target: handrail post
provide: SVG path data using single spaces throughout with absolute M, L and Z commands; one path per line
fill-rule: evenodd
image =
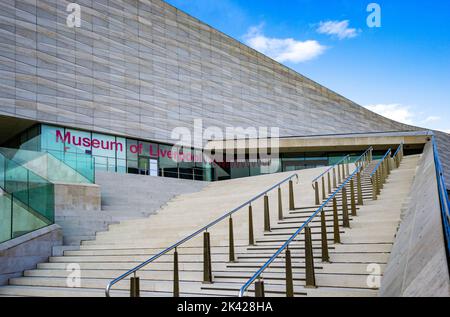
M 350 228 L 349 218 L 348 209 L 347 190 L 345 186 L 342 189 L 342 200 L 343 218 L 343 227 L 346 228 Z
M 291 180 L 289 180 L 289 208 L 292 212 L 295 208 L 294 192 L 293 187 L 293 181 Z
M 322 197 L 324 201 L 326 199 L 325 184 L 325 179 L 323 175 L 322 178 Z
M 136 276 L 136 272 L 135 272 L 133 277 L 130 278 L 130 297 L 137 298 L 135 297 L 140 297 L 140 281 L 139 277 Z
M 381 194 L 382 184 L 381 178 L 382 178 L 380 169 L 379 168 L 376 172 L 376 176 L 377 186 L 376 185 L 377 190 L 376 194 L 377 196 Z
M 346 160 L 346 170 L 347 176 L 350 175 L 349 167 L 349 163 L 350 159 L 349 156 Z
M 173 297 L 178 297 L 180 296 L 179 291 L 179 276 L 178 257 L 178 253 L 177 248 L 175 248 L 174 257 L 174 270 L 173 289 Z
M 305 228 L 305 271 L 306 283 L 305 287 L 308 288 L 315 288 L 316 286 L 314 264 L 314 257 L 312 245 L 311 229 L 308 225 Z
M 338 176 L 338 184 L 340 184 L 342 182 L 341 177 L 341 172 L 340 165 L 337 166 Z
M 269 200 L 267 193 L 264 197 L 264 231 L 269 232 L 271 231 L 270 220 Z
M 372 200 L 377 200 L 377 181 L 376 176 L 378 175 L 374 174 L 371 178 L 372 188 Z
M 293 276 L 292 267 L 291 252 L 289 248 L 288 246 L 285 252 L 285 270 L 286 290 L 286 297 L 294 297 L 294 293 Z
M 347 177 L 345 169 L 345 164 L 343 163 L 341 164 L 342 170 L 342 174 L 343 178 L 342 181 L 345 181 L 346 177 Z
M 263 298 L 265 297 L 264 282 L 260 277 L 256 283 L 255 281 L 255 297 L 259 298 Z
M 204 233 L 204 246 L 203 273 L 203 283 L 212 283 L 212 274 L 211 253 L 210 238 L 210 234 L 207 230 Z
M 252 206 L 250 203 L 248 211 L 249 223 L 249 245 L 255 245 L 254 237 L 253 224 L 253 217 Z
M 279 186 L 278 188 L 278 217 L 280 221 L 284 219 L 283 215 L 282 198 L 281 188 Z
M 234 241 L 233 222 L 233 220 L 231 216 L 230 215 L 229 222 L 229 262 L 235 262 L 235 258 Z
M 333 167 L 333 188 L 337 188 L 337 184 L 336 173 L 336 169 L 337 168 Z
M 334 234 L 334 243 L 340 243 L 340 232 L 339 219 L 338 215 L 337 200 L 335 196 L 333 199 L 333 216 Z
M 329 262 L 329 256 L 328 247 L 327 234 L 326 223 L 325 212 L 322 208 L 321 215 L 321 240 L 322 258 L 322 262 Z
M 358 201 L 358 205 L 362 206 L 364 203 L 363 195 L 362 190 L 361 176 L 361 172 L 359 171 L 358 170 L 357 177 L 357 183 Z
M 328 189 L 328 194 L 331 194 L 332 193 L 331 182 L 331 177 L 330 172 L 327 173 Z
M 319 190 L 319 186 L 317 181 L 316 181 L 314 186 L 315 192 L 315 204 L 318 205 L 320 204 Z
M 353 177 L 350 181 L 350 186 L 351 210 L 352 216 L 357 216 L 356 204 L 355 193 L 354 182 Z

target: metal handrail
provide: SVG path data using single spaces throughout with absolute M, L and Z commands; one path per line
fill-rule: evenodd
M 345 159 L 350 158 L 350 154 L 348 155 L 347 155 L 342 159 L 338 162 L 336 163 L 314 179 L 312 181 L 313 187 L 314 189 L 314 185 L 315 181 L 316 181 L 329 172 L 338 165 L 342 163 Z M 364 156 L 372 150 L 373 150 L 373 147 L 371 145 L 363 154 L 356 159 L 354 163 L 356 164 L 363 159 Z
M 391 154 L 392 150 L 390 147 L 384 156 L 383 156 L 373 170 L 370 175 L 371 180 L 372 179 L 374 174 L 375 174 L 385 159 Z
M 235 213 L 256 200 L 265 195 L 269 192 L 278 187 L 286 182 L 292 180 L 295 176 L 298 184 L 299 175 L 296 173 L 283 180 L 261 193 L 227 213 L 200 229 L 176 243 L 157 254 L 151 257 L 151 258 L 132 269 L 123 274 L 110 282 L 105 289 L 105 293 L 107 297 L 110 297 L 110 293 L 111 287 L 120 281 L 133 274 L 162 256 L 175 249 L 186 242 L 190 240 L 214 226 L 223 220 L 228 218 Z
M 266 263 L 240 288 L 239 297 L 243 297 L 245 293 L 248 288 L 270 265 L 289 245 L 304 229 L 328 204 L 355 176 L 361 169 L 360 167 L 356 167 L 355 171 L 351 174 L 329 198 L 315 211 L 313 215 L 311 215 L 295 233 L 284 243 Z
M 359 157 L 358 158 L 355 162 L 355 164 L 361 160 L 362 160 L 362 159 L 365 155 L 371 151 L 373 151 L 373 147 L 371 146 Z
M 446 238 L 447 250 L 447 255 L 450 255 L 450 203 L 448 193 L 446 189 L 446 182 L 438 152 L 437 143 L 433 134 L 432 140 L 436 172 L 438 189 L 441 208 L 443 222 L 444 232 Z
M 347 155 L 344 157 L 339 161 L 332 166 L 324 172 L 314 179 L 312 181 L 313 184 L 315 184 L 313 183 L 319 179 L 338 165 L 345 161 L 346 159 L 350 157 L 350 155 Z
M 394 154 L 393 155 L 392 157 L 394 158 L 398 155 L 404 144 L 402 141 L 401 143 Z

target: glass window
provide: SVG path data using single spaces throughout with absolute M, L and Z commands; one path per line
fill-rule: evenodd
M 124 144 L 120 142 L 116 142 L 116 137 L 102 134 L 92 133 L 92 155 L 96 157 L 96 163 L 107 171 L 116 172 L 116 152 L 124 151 Z
M 42 150 L 51 152 L 52 153 L 59 153 L 56 155 L 60 156 L 64 151 L 64 129 L 52 126 L 42 125 L 41 130 L 41 144 Z
M 126 156 L 127 162 L 126 160 L 127 171 L 128 173 L 137 174 L 138 174 L 138 153 L 137 155 L 138 142 L 135 140 L 128 139 L 126 140 L 127 146 L 127 152 Z
M 172 146 L 163 145 L 159 145 L 159 168 L 160 172 L 159 175 L 162 176 L 167 177 L 178 178 L 178 166 L 177 162 L 173 160 L 173 155 Z
M 116 137 L 116 141 L 118 144 L 122 144 L 122 147 L 119 147 L 116 152 L 116 156 L 117 160 L 116 163 L 117 167 L 116 168 L 116 172 L 121 173 L 126 173 L 126 161 L 127 151 L 125 147 L 127 143 L 125 138 L 120 137 Z
M 91 149 L 91 133 L 87 132 L 70 129 L 66 129 L 64 136 L 68 141 L 65 142 L 65 152 L 80 154 L 90 153 Z M 62 130 L 64 129 L 59 129 Z

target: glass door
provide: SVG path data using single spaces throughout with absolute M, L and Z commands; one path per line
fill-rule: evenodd
M 147 157 L 139 157 L 138 164 L 138 166 L 139 174 L 144 175 L 154 176 L 158 176 L 158 161 L 155 159 L 151 159 Z
M 141 157 L 139 157 L 138 166 L 139 174 L 144 175 L 150 175 L 150 170 L 149 158 Z

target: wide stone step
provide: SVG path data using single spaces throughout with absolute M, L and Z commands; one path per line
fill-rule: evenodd
M 23 286 L 16 285 L 9 285 L 0 288 L 0 296 L 39 297 L 105 297 L 105 289 L 74 288 L 62 287 Z M 211 292 L 193 293 L 195 294 L 190 293 L 180 292 L 180 297 L 208 297 L 227 296 L 226 294 L 222 294 L 212 291 Z M 172 292 L 150 292 L 141 290 L 140 295 L 142 297 L 172 297 Z M 113 290 L 111 292 L 111 297 L 130 297 L 130 293 L 129 290 Z
M 143 248 L 141 249 L 87 249 L 71 251 L 65 251 L 64 254 L 66 256 L 99 256 L 103 255 L 107 256 L 116 255 L 127 256 L 140 255 L 144 255 L 149 257 L 159 253 L 164 249 Z M 202 254 L 203 250 L 203 246 L 197 246 L 199 247 L 182 248 L 178 248 L 178 254 Z M 213 253 L 228 253 L 229 247 L 227 246 L 213 246 Z M 235 253 L 241 253 L 246 252 L 248 246 L 235 246 Z M 173 250 L 168 252 L 168 256 L 173 255 L 174 251 Z
M 343 287 L 336 288 L 320 287 L 316 289 L 311 289 L 298 285 L 294 285 L 294 295 L 299 296 L 326 297 L 373 297 L 377 296 L 377 291 L 373 290 L 348 288 L 341 288 Z M 209 285 L 203 285 L 202 289 L 226 291 L 230 291 L 230 293 L 238 294 L 239 290 L 242 285 L 231 283 L 216 283 Z M 265 284 L 265 293 L 267 297 L 274 296 L 285 296 L 285 285 L 273 285 L 269 283 Z M 245 295 L 254 296 L 254 285 L 252 284 Z
M 50 277 L 22 277 L 10 279 L 10 285 L 32 286 L 55 287 L 68 287 L 67 278 Z M 141 291 L 154 292 L 173 292 L 173 283 L 166 281 L 161 281 L 153 280 L 149 281 L 141 278 L 140 283 L 140 287 Z M 99 289 L 104 290 L 109 282 L 109 279 L 89 278 L 84 278 L 82 277 L 80 281 L 82 289 Z M 180 281 L 180 289 L 184 292 L 188 292 L 197 294 L 201 294 L 201 282 L 188 282 Z M 116 290 L 129 291 L 130 285 L 130 280 L 127 278 L 114 285 L 113 289 Z
M 315 277 L 317 287 L 339 287 L 348 288 L 371 289 L 371 287 L 367 285 L 367 276 L 346 274 L 322 274 L 316 271 Z M 214 282 L 235 283 L 242 285 L 246 283 L 254 274 L 244 272 L 240 273 L 234 272 L 219 272 L 214 274 Z M 265 283 L 285 285 L 285 272 L 273 273 L 275 272 L 263 272 L 263 278 Z M 305 284 L 306 278 L 304 273 L 293 273 L 293 280 L 294 284 L 304 286 Z
M 125 272 L 134 268 L 143 263 L 139 261 L 130 261 L 128 262 L 81 262 L 76 264 L 80 266 L 80 270 L 95 270 L 100 268 L 107 270 L 122 270 Z M 47 263 L 41 263 L 37 265 L 37 269 L 54 270 L 64 270 L 68 269 L 70 263 L 64 262 L 54 263 L 51 262 Z M 196 262 L 189 262 L 179 263 L 179 270 L 203 270 L 203 264 L 201 260 Z M 142 269 L 144 270 L 165 270 L 169 268 L 173 268 L 173 262 L 167 261 L 169 262 L 152 263 L 147 266 Z M 219 263 L 215 262 L 212 267 L 219 269 L 223 268 L 229 263 L 225 262 Z
M 151 270 L 147 269 L 138 271 L 137 274 L 140 278 L 148 280 L 160 280 L 173 281 L 173 266 L 168 268 L 165 270 Z M 112 280 L 125 273 L 127 271 L 119 270 L 93 269 L 89 270 L 83 269 L 80 275 L 84 278 L 99 278 Z M 47 270 L 40 269 L 36 270 L 24 271 L 24 277 L 47 277 L 51 278 L 55 277 L 64 278 L 70 277 L 73 271 L 59 270 Z M 203 277 L 203 270 L 179 270 L 179 276 L 180 280 L 187 281 L 201 281 Z
M 121 262 L 138 261 L 143 262 L 149 259 L 153 255 L 112 255 L 108 256 L 104 255 L 92 255 L 90 256 L 72 256 L 54 257 L 50 257 L 49 261 L 55 263 L 62 262 L 69 263 L 92 262 Z M 198 254 L 179 254 L 178 257 L 180 262 L 186 262 L 201 261 L 203 258 L 203 253 L 199 252 Z M 213 262 L 220 262 L 227 261 L 229 256 L 228 253 L 215 253 L 213 252 L 211 256 Z M 159 258 L 154 261 L 155 263 L 160 262 L 167 262 L 173 259 L 173 254 L 165 254 Z M 241 254 L 237 253 L 237 257 Z

